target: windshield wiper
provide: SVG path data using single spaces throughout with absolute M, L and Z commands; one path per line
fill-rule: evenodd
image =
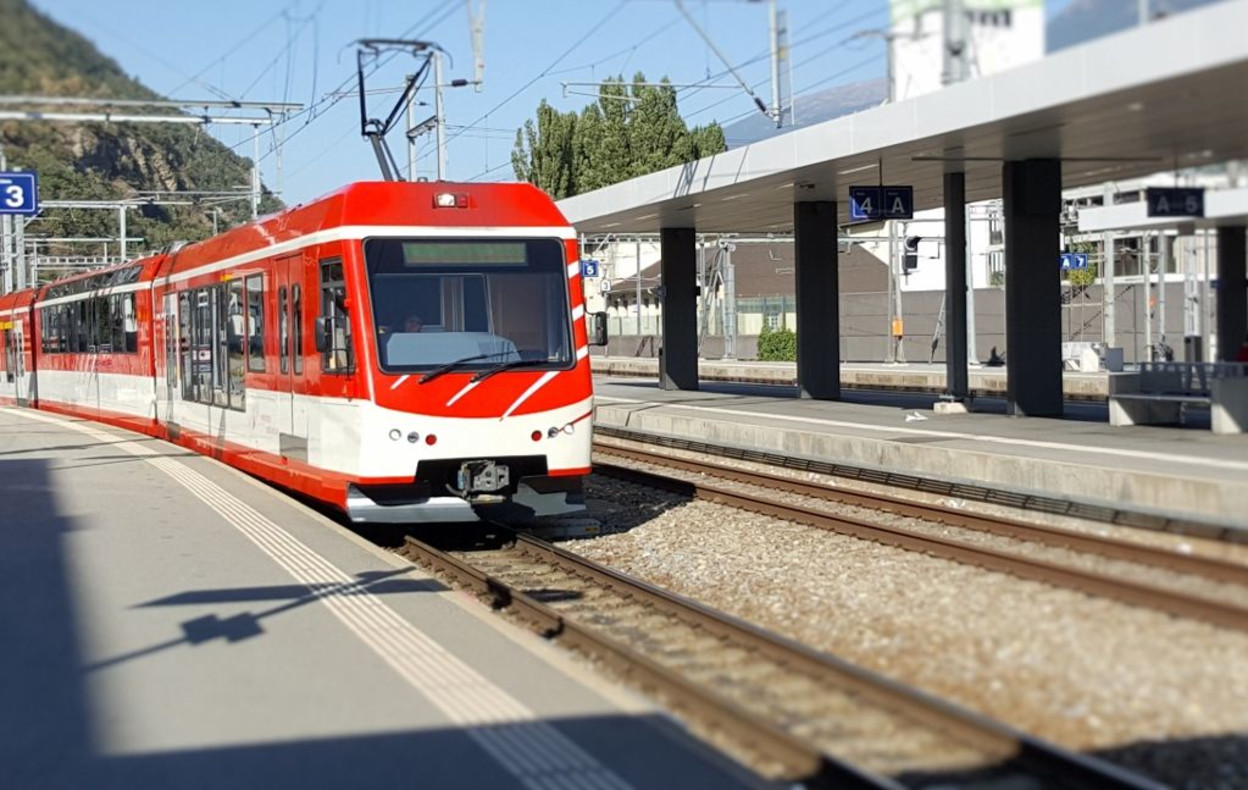
M 514 355 L 514 351 L 499 352 L 473 355 L 461 358 L 441 365 L 426 373 L 419 379 L 419 383 L 423 384 L 453 370 L 462 365 L 472 362 L 503 356 Z
M 472 378 L 469 382 L 477 382 L 497 373 L 509 370 L 538 365 L 548 364 L 550 360 L 544 360 L 530 359 L 528 360 L 516 360 L 500 364 L 479 373 Z

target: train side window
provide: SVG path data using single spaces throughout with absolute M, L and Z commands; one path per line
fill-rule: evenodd
M 320 262 L 321 286 L 321 300 L 320 311 L 328 338 L 321 356 L 322 370 L 327 373 L 348 374 L 355 370 L 350 318 L 346 305 L 346 293 L 342 259 L 328 259 Z
M 115 293 L 111 297 L 106 297 L 109 302 L 109 342 L 114 353 L 126 353 L 126 328 L 122 313 L 125 309 L 124 305 L 126 297 L 125 293 Z
M 46 354 L 50 352 L 50 340 L 49 333 L 50 323 L 47 309 L 40 309 L 39 314 L 40 341 L 41 351 Z
M 124 347 L 127 353 L 138 353 L 138 322 L 136 304 L 136 294 L 132 292 L 122 295 L 122 327 L 124 334 Z
M 91 344 L 98 353 L 111 353 L 114 349 L 112 331 L 112 301 L 109 296 L 101 296 L 91 300 L 94 314 L 92 318 L 92 333 Z
M 254 372 L 266 372 L 265 351 L 265 331 L 263 289 L 263 275 L 256 274 L 246 278 L 247 312 L 247 320 L 246 335 L 248 344 L 247 363 L 247 370 Z
M 243 280 L 234 279 L 228 283 L 227 313 L 226 318 L 227 348 L 227 364 L 229 404 L 232 409 L 245 410 L 245 345 L 246 341 L 245 326 L 245 294 Z
M 278 288 L 278 308 L 280 355 L 280 373 L 287 373 L 289 368 L 289 325 L 287 311 L 287 288 L 283 285 Z
M 303 313 L 302 308 L 301 285 L 295 284 L 291 288 L 292 311 L 293 315 L 292 326 L 294 350 L 293 357 L 293 372 L 300 375 L 303 371 Z

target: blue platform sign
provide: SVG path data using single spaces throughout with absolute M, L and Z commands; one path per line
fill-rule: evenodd
M 27 172 L 5 172 L 0 174 L 0 214 L 34 215 L 38 213 L 38 202 L 37 177 L 35 173 Z
M 1063 253 L 1061 256 L 1061 268 L 1064 271 L 1077 270 L 1086 270 L 1088 267 L 1088 254 L 1084 253 Z
M 913 186 L 887 186 L 882 188 L 884 218 L 889 219 L 913 219 Z
M 599 262 L 595 260 L 587 260 L 581 260 L 581 274 L 583 278 L 593 278 L 599 276 Z
M 858 186 L 849 188 L 850 218 L 851 222 L 871 221 L 889 219 L 913 219 L 913 186 Z
M 1205 217 L 1204 188 L 1157 188 L 1151 187 L 1146 189 L 1147 217 Z

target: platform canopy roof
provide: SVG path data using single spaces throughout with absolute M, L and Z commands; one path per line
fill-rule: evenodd
M 1033 158 L 1062 158 L 1064 187 L 1073 187 L 1248 157 L 1248 0 L 1228 0 L 1062 51 L 1007 72 L 951 86 L 937 92 L 803 128 L 720 154 L 559 201 L 563 214 L 584 234 L 655 232 L 664 227 L 691 227 L 710 232 L 777 232 L 792 229 L 794 200 L 837 200 L 842 223 L 847 221 L 847 188 L 852 185 L 914 185 L 916 211 L 942 205 L 943 173 L 965 171 L 968 202 L 1000 197 L 1002 161 Z

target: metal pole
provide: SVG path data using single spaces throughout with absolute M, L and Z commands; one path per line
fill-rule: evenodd
M 10 250 L 11 215 L 1 215 L 0 220 L 0 266 L 3 266 L 3 293 L 7 294 L 13 290 L 13 279 Z M 7 157 L 1 144 L 0 147 L 0 170 L 7 170 Z
M 780 93 L 780 66 L 779 29 L 777 17 L 777 0 L 769 0 L 769 33 L 771 53 L 771 82 L 772 102 L 770 110 L 770 114 L 777 128 L 781 127 L 782 123 Z
M 963 0 L 944 0 L 942 27 L 943 41 L 942 84 L 947 85 L 966 80 L 965 65 L 966 41 L 964 21 L 965 15 Z
M 445 120 L 443 100 L 443 76 L 442 53 L 434 49 L 433 56 L 435 90 L 436 143 L 437 147 L 437 180 L 441 181 L 446 179 L 446 157 Z
M 1160 245 L 1158 283 L 1159 321 L 1158 333 L 1159 345 L 1165 350 L 1167 330 L 1166 319 L 1166 275 L 1168 270 L 1173 249 L 1172 238 L 1163 231 L 1160 240 Z
M 1202 342 L 1203 361 L 1209 361 L 1215 359 L 1211 351 L 1212 339 L 1213 313 L 1211 307 L 1210 258 L 1210 239 L 1212 232 L 1206 228 L 1203 235 L 1203 279 L 1201 291 L 1201 300 L 1202 310 L 1200 323 Z
M 972 249 L 971 222 L 970 212 L 967 212 L 965 235 L 966 241 L 966 278 L 967 292 L 966 321 L 967 325 L 966 340 L 966 359 L 968 365 L 978 365 L 976 318 L 975 289 L 976 285 Z
M 1142 26 L 1147 24 L 1149 20 L 1150 5 L 1149 0 L 1138 0 L 1138 25 Z
M 737 319 L 736 312 L 735 277 L 735 267 L 732 261 L 732 252 L 735 247 L 730 243 L 724 248 L 723 256 L 725 295 L 725 359 L 736 360 Z
M 127 258 L 128 253 L 127 246 L 127 219 L 126 215 L 127 211 L 126 207 L 123 205 L 119 207 L 119 231 L 120 259 L 123 263 Z
M 405 110 L 406 116 L 407 162 L 407 181 L 416 181 L 416 142 L 413 134 L 415 97 L 413 92 L 408 97 Z M 406 79 L 409 83 L 415 76 L 409 74 Z
M 635 303 L 637 322 L 637 330 L 636 334 L 640 337 L 643 334 L 642 329 L 642 294 L 641 265 L 641 242 L 639 238 L 635 243 L 636 286 L 636 303 Z
M 252 219 L 256 219 L 258 216 L 260 197 L 259 151 L 259 125 L 253 125 L 253 160 L 251 176 L 252 183 L 251 196 L 251 211 Z
M 1152 274 L 1150 257 L 1148 247 L 1149 241 L 1148 232 L 1143 232 L 1139 238 L 1139 250 L 1144 289 L 1144 310 L 1145 314 L 1144 339 L 1144 351 L 1147 361 L 1154 361 L 1152 334 Z
M 894 268 L 893 264 L 895 243 L 894 230 L 894 223 L 890 219 L 888 227 L 887 282 L 886 313 L 886 344 L 885 363 L 895 363 L 895 357 L 893 333 L 893 312 L 894 300 L 893 296 L 894 284 Z
M 13 281 L 12 260 L 10 254 L 10 237 L 11 217 L 3 214 L 0 218 L 0 262 L 3 266 L 4 275 L 3 292 L 7 294 L 13 290 Z
M 890 104 L 896 102 L 895 57 L 894 53 L 895 41 L 895 37 L 891 35 L 886 37 L 887 56 L 886 61 L 886 67 L 887 97 Z
M 27 285 L 27 276 L 25 256 L 24 222 L 22 216 L 12 216 L 11 220 L 13 231 L 12 243 L 14 252 L 16 277 L 15 286 L 17 290 L 25 289 Z

